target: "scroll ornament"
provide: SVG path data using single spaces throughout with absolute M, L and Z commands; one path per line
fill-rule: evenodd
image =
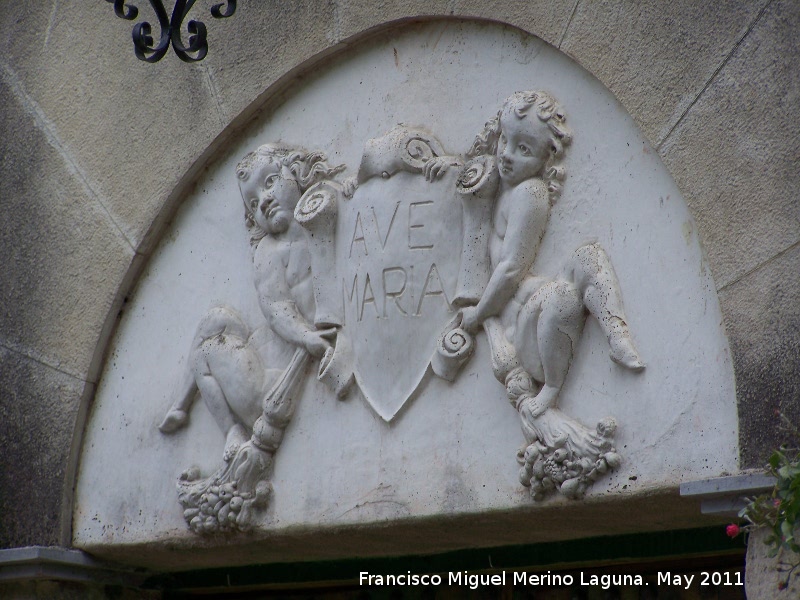
M 461 367 L 468 361 L 474 351 L 475 346 L 474 337 L 459 326 L 462 315 L 458 315 L 440 335 L 437 340 L 436 351 L 431 360 L 431 367 L 435 374 L 441 378 L 451 382 L 455 380 Z

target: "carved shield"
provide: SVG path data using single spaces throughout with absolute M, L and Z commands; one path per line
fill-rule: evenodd
M 394 417 L 418 387 L 425 375 L 439 335 L 452 318 L 461 247 L 461 207 L 455 192 L 456 173 L 452 169 L 440 179 L 430 182 L 420 173 L 400 171 L 388 177 L 373 177 L 362 183 L 349 201 L 340 208 L 336 239 L 338 291 L 341 296 L 344 330 L 353 347 L 356 380 L 366 399 L 379 415 L 387 421 Z

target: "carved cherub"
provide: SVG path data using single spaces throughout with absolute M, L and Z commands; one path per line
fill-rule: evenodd
M 237 166 L 236 173 L 245 209 L 245 222 L 251 237 L 254 282 L 266 324 L 251 332 L 237 311 L 229 307 L 215 307 L 201 319 L 189 354 L 189 367 L 183 389 L 160 426 L 161 432 L 170 433 L 184 426 L 198 391 L 226 437 L 224 459 L 229 460 L 240 445 L 250 437 L 254 423 L 261 414 L 264 396 L 288 363 L 296 346 L 304 348 L 313 356 L 320 357 L 332 346 L 328 338 L 336 333 L 334 329 L 317 330 L 313 324 L 315 307 L 311 283 L 311 264 L 305 233 L 294 218 L 294 210 L 302 194 L 314 184 L 343 170 L 343 166 L 329 167 L 323 154 L 267 144 L 246 155 Z
M 644 366 L 632 342 L 623 311 L 616 276 L 606 254 L 597 243 L 581 247 L 569 258 L 561 275 L 555 280 L 534 276 L 531 271 L 549 216 L 550 208 L 560 195 L 565 172 L 560 162 L 571 139 L 562 107 L 548 94 L 538 91 L 515 93 L 505 101 L 497 116 L 489 121 L 466 156 L 474 161 L 491 157 L 499 179 L 494 195 L 488 246 L 490 276 L 477 302 L 464 301 L 461 328 L 474 335 L 488 320 L 499 318 L 497 325 L 503 333 L 510 332 L 522 366 L 539 382 L 544 382 L 552 398 L 543 404 L 551 406 L 566 375 L 587 311 L 597 317 L 609 341 L 612 359 L 626 368 L 640 370 Z M 449 159 L 435 159 L 430 171 L 439 173 Z M 490 176 L 478 185 L 491 185 Z
M 521 417 L 528 443 L 538 441 L 550 447 L 565 434 L 573 438 L 593 438 L 587 429 L 556 409 L 558 394 L 563 386 L 588 313 L 596 317 L 609 342 L 611 359 L 626 368 L 639 372 L 644 366 L 631 338 L 623 309 L 617 278 L 606 253 L 597 243 L 583 246 L 570 255 L 561 274 L 555 280 L 534 276 L 531 271 L 549 218 L 550 207 L 560 195 L 565 172 L 561 162 L 571 137 L 562 107 L 546 92 L 517 92 L 505 101 L 497 116 L 489 121 L 474 142 L 459 180 L 465 208 L 465 222 L 471 222 L 475 231 L 465 231 L 465 245 L 483 239 L 488 253 L 488 280 L 476 295 L 474 285 L 458 299 L 463 304 L 460 328 L 473 335 L 483 326 L 491 344 L 495 374 L 507 387 Z M 521 375 L 541 383 L 539 393 L 512 394 L 512 382 Z M 491 226 L 486 233 L 479 230 L 483 219 L 467 215 L 480 201 L 491 209 Z M 429 172 L 437 175 L 447 168 L 447 159 L 432 159 Z M 477 250 L 462 255 L 462 274 L 464 256 L 479 257 L 485 252 Z M 596 451 L 576 452 L 576 461 L 588 453 L 593 461 Z M 555 411 L 542 418 L 550 408 Z
M 343 170 L 344 166 L 331 167 L 326 164 L 324 154 L 280 147 L 268 144 L 245 157 L 237 168 L 237 175 L 249 225 L 255 230 L 253 259 L 255 284 L 261 308 L 271 329 L 292 345 L 305 348 L 311 355 L 319 358 L 332 346 L 327 338 L 335 334 L 335 328 L 319 330 L 313 325 L 315 312 L 311 275 L 311 262 L 306 234 L 294 217 L 295 208 L 302 194 L 314 184 Z
M 504 322 L 513 320 L 521 303 L 512 301 L 525 280 L 533 277 L 530 272 L 548 221 L 550 208 L 560 194 L 564 171 L 559 163 L 572 136 L 565 125 L 563 110 L 550 96 L 542 92 L 517 92 L 505 101 L 497 116 L 489 121 L 476 139 L 466 158 L 475 160 L 491 157 L 490 169 L 497 169 L 497 179 L 488 178 L 478 185 L 488 185 L 494 181 L 494 192 L 488 248 L 490 263 L 490 276 L 476 303 L 472 302 L 463 308 L 462 328 L 474 334 L 488 318 L 504 316 Z

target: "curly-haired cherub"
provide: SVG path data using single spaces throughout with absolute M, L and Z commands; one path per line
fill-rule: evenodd
M 189 367 L 183 388 L 160 426 L 161 432 L 170 433 L 186 425 L 189 411 L 198 391 L 226 437 L 225 460 L 230 459 L 241 443 L 249 440 L 255 420 L 261 415 L 263 399 L 290 359 L 295 348 L 303 348 L 314 357 L 321 357 L 331 346 L 329 339 L 335 333 L 334 329 L 317 329 L 314 325 L 315 305 L 311 279 L 311 262 L 306 234 L 294 217 L 294 210 L 302 194 L 315 183 L 333 176 L 343 170 L 343 166 L 329 167 L 323 154 L 274 144 L 266 144 L 247 154 L 236 167 L 236 175 L 245 210 L 245 221 L 251 240 L 254 282 L 266 324 L 251 332 L 236 309 L 224 306 L 211 309 L 200 321 L 189 354 Z
M 627 369 L 642 370 L 644 366 L 632 341 L 623 310 L 617 278 L 606 253 L 598 244 L 583 245 L 569 257 L 561 274 L 555 279 L 534 276 L 531 270 L 547 225 L 550 209 L 561 194 L 565 171 L 561 163 L 571 139 L 563 108 L 551 95 L 541 91 L 516 92 L 506 99 L 497 115 L 487 123 L 467 154 L 466 173 L 478 163 L 486 173 L 476 186 L 490 187 L 493 198 L 490 230 L 488 236 L 489 277 L 478 298 L 463 302 L 461 328 L 474 335 L 482 327 L 486 330 L 494 350 L 506 352 L 506 358 L 494 356 L 495 373 L 503 382 L 517 364 L 543 387 L 537 395 L 526 394 L 524 406 L 518 406 L 524 418 L 532 419 L 556 404 L 557 396 L 564 382 L 587 315 L 594 314 L 607 337 L 613 360 Z M 427 167 L 427 172 L 436 177 L 455 161 L 450 158 L 436 158 Z M 479 195 L 481 190 L 470 188 L 461 192 Z M 462 174 L 461 182 L 470 178 Z

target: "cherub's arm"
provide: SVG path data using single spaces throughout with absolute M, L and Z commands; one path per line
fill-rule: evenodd
M 529 272 L 535 259 L 549 217 L 549 200 L 546 187 L 540 179 L 532 179 L 521 184 L 511 191 L 512 196 L 509 210 L 507 227 L 498 262 L 494 267 L 488 283 L 477 306 L 465 308 L 462 326 L 469 331 L 476 331 L 483 321 L 498 314 L 514 295 L 520 283 Z
M 304 318 L 293 299 L 285 275 L 289 249 L 288 244 L 276 243 L 273 239 L 266 238 L 259 243 L 261 247 L 257 250 L 254 265 L 256 272 L 256 284 L 260 307 L 271 329 L 288 342 L 304 348 L 314 356 L 321 356 L 330 345 L 324 337 L 332 334 L 334 330 L 318 330 Z
M 352 198 L 353 195 L 358 187 L 358 180 L 356 176 L 352 176 L 345 178 L 342 182 L 342 190 L 343 194 L 346 199 Z
M 425 162 L 423 169 L 423 176 L 429 181 L 433 181 L 439 178 L 441 178 L 450 167 L 461 167 L 463 164 L 463 160 L 457 156 L 434 156 Z

